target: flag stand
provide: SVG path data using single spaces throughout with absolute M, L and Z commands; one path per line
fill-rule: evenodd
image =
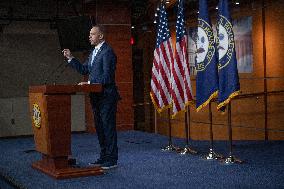
M 158 132 L 157 123 L 157 110 L 154 109 L 154 120 L 155 134 L 159 133 Z
M 189 138 L 190 121 L 190 109 L 188 105 L 187 107 L 187 111 L 185 113 L 185 128 L 186 140 L 185 138 L 186 146 L 179 152 L 181 155 L 190 154 L 197 154 L 197 151 L 194 150 L 189 147 L 189 140 L 190 136 Z
M 169 137 L 168 146 L 162 148 L 162 151 L 178 151 L 179 149 L 179 148 L 174 146 L 172 143 L 171 129 L 171 125 L 170 112 L 170 108 L 168 108 L 168 119 L 169 133 Z
M 222 159 L 223 157 L 222 155 L 215 152 L 214 153 L 213 142 L 213 134 L 212 117 L 211 102 L 209 102 L 209 113 L 210 129 L 210 147 L 209 152 L 204 158 L 204 159 L 209 160 L 213 160 Z
M 230 164 L 239 163 L 243 163 L 243 161 L 237 158 L 232 155 L 232 133 L 231 118 L 231 104 L 229 101 L 228 108 L 228 128 L 229 144 L 229 156 L 222 162 L 229 165 Z

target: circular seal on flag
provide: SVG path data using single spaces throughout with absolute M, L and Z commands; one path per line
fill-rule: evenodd
M 211 26 L 204 20 L 199 18 L 198 21 L 198 32 L 197 43 L 197 47 L 196 54 L 197 52 L 196 63 L 196 70 L 198 71 L 202 71 L 206 69 L 207 65 L 209 65 L 213 57 L 215 52 L 215 48 L 214 44 L 215 40 L 214 39 L 213 30 Z
M 229 62 L 230 62 L 234 52 L 234 48 L 235 44 L 234 43 L 234 39 L 233 28 L 231 24 L 225 17 L 221 16 L 220 16 L 217 27 L 218 35 L 218 39 L 217 44 L 218 48 L 219 62 L 218 68 L 221 69 L 227 66 Z
M 33 104 L 33 117 L 32 115 L 33 122 L 35 127 L 40 128 L 41 126 L 41 113 L 40 108 L 38 104 Z

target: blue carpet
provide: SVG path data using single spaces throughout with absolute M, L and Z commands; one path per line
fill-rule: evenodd
M 118 168 L 108 171 L 103 175 L 61 180 L 56 180 L 38 171 L 31 168 L 32 162 L 40 160 L 41 156 L 38 152 L 33 151 L 34 147 L 34 142 L 32 137 L 28 138 L 10 139 L 0 139 L 0 187 L 5 189 L 6 183 L 1 178 L 8 180 L 17 188 L 38 189 L 77 189 L 81 188 L 85 189 L 116 188 L 182 188 L 239 188 L 255 188 L 259 189 L 263 188 L 267 189 L 284 188 L 284 141 L 234 141 L 233 151 L 235 156 L 245 160 L 244 164 L 225 165 L 217 161 L 207 161 L 202 159 L 200 155 L 207 154 L 209 145 L 208 141 L 192 141 L 190 145 L 200 153 L 197 155 L 185 155 L 183 156 L 173 152 L 163 152 L 159 149 L 166 145 L 168 141 L 167 137 L 155 134 L 132 131 L 126 132 L 119 132 L 118 136 L 119 156 Z M 72 154 L 82 166 L 97 159 L 99 151 L 97 139 L 95 135 L 87 134 L 72 134 Z M 214 143 L 216 151 L 226 155 L 228 151 L 228 143 L 225 141 L 218 141 Z M 183 146 L 184 142 L 182 139 L 173 139 L 173 143 L 179 146 Z

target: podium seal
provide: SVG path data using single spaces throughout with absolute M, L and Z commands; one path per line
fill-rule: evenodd
M 33 122 L 35 127 L 40 128 L 41 126 L 41 113 L 40 108 L 38 104 L 33 104 L 33 117 L 32 115 Z

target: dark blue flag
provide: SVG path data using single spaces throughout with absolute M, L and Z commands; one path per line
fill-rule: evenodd
M 198 29 L 197 48 L 196 69 L 197 73 L 196 82 L 196 107 L 198 111 L 207 105 L 212 99 L 218 95 L 218 72 L 217 61 L 218 63 L 217 54 L 215 40 L 211 23 L 209 18 L 207 0 L 199 0 L 199 6 Z
M 219 105 L 218 103 L 217 109 L 224 109 L 233 97 L 237 96 L 240 92 L 240 87 L 237 66 L 237 61 L 236 57 L 235 48 L 233 28 L 230 15 L 228 4 L 228 0 L 219 0 L 218 10 L 217 31 L 218 39 L 217 37 L 219 65 L 218 63 L 219 75 L 219 90 L 218 99 Z

